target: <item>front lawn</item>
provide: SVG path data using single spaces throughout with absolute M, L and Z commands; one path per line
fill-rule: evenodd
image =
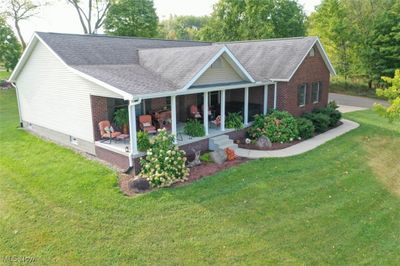
M 84 159 L 72 151 L 42 140 L 16 128 L 18 120 L 14 90 L 0 91 L 0 260 L 5 255 L 34 256 L 38 265 L 54 264 L 69 265 L 153 264 L 168 265 L 209 264 L 244 264 L 248 265 L 281 264 L 395 264 L 400 261 L 400 134 L 400 124 L 388 124 L 371 111 L 356 112 L 345 116 L 362 124 L 359 128 L 310 152 L 297 157 L 254 160 L 183 187 L 164 189 L 134 198 L 124 197 L 118 190 L 116 173 L 96 162 Z

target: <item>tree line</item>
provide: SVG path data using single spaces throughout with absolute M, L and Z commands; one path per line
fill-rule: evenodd
M 338 73 L 346 80 L 350 77 L 363 77 L 370 87 L 375 86 L 381 81 L 380 77 L 384 75 L 393 77 L 395 69 L 400 67 L 400 0 L 322 0 L 320 5 L 307 17 L 301 5 L 295 0 L 220 0 L 214 5 L 213 12 L 208 16 L 199 17 L 193 16 L 172 16 L 160 22 L 152 0 L 65 0 L 70 7 L 75 9 L 78 19 L 82 26 L 82 32 L 86 34 L 96 34 L 102 28 L 106 34 L 124 36 L 156 37 L 160 38 L 210 41 L 214 42 L 304 36 L 308 35 L 319 36 Z M 0 12 L 0 50 L 9 52 L 0 54 L 0 60 L 11 70 L 16 62 L 21 51 L 26 45 L 21 33 L 20 22 L 36 15 L 41 6 L 46 3 L 33 0 L 1 0 L 3 8 Z M 6 21 L 12 21 L 16 34 L 15 36 Z

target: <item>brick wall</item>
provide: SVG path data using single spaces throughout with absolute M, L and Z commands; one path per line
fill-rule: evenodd
M 288 111 L 294 115 L 299 116 L 305 112 L 309 112 L 316 108 L 326 107 L 328 99 L 330 75 L 329 71 L 324 62 L 320 53 L 315 48 L 315 56 L 312 57 L 308 56 L 295 73 L 289 82 L 278 82 L 278 95 L 277 108 L 280 110 L 284 110 Z M 303 83 L 307 83 L 306 104 L 304 107 L 299 107 L 297 101 L 297 87 Z M 322 87 L 320 91 L 320 103 L 313 104 L 311 99 L 311 86 L 312 82 L 318 82 L 322 81 Z
M 107 150 L 97 146 L 95 148 L 96 156 L 101 159 L 105 161 L 122 169 L 127 169 L 129 166 L 129 160 L 128 156 L 125 156 L 121 154 L 113 152 L 114 151 Z
M 101 121 L 105 120 L 109 120 L 108 117 L 108 98 L 104 97 L 96 96 L 91 95 L 91 100 L 92 120 L 94 136 L 94 138 L 96 141 L 100 139 L 100 135 L 98 127 L 98 123 Z

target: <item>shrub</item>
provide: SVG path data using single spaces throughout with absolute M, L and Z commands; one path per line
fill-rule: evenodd
M 318 110 L 317 112 L 327 115 L 329 118 L 329 127 L 333 127 L 336 126 L 341 118 L 341 113 L 337 110 L 333 108 L 329 107 Z
M 174 143 L 174 136 L 170 134 L 164 129 L 158 131 L 158 133 L 154 138 L 148 150 L 145 158 L 140 160 L 142 171 L 141 169 L 140 175 L 147 179 L 153 187 L 161 187 L 170 185 L 178 180 L 185 180 L 190 170 L 185 166 L 186 159 L 185 152 L 179 149 Z
M 241 113 L 228 113 L 225 119 L 225 127 L 228 128 L 233 128 L 237 130 L 242 129 L 243 127 L 243 117 L 239 114 Z
M 307 139 L 312 137 L 315 131 L 315 128 L 311 120 L 307 119 L 303 117 L 300 117 L 296 119 L 297 121 L 297 125 L 299 133 L 299 136 L 303 139 Z
M 305 118 L 311 120 L 315 128 L 315 131 L 319 133 L 325 132 L 329 127 L 330 121 L 330 117 L 327 115 L 323 113 L 319 112 L 314 112 L 312 113 L 306 113 L 302 116 Z
M 256 115 L 253 124 L 249 130 L 249 136 L 253 139 L 257 139 L 262 136 L 268 137 L 272 142 L 289 142 L 296 138 L 298 138 L 299 134 L 297 126 L 296 119 L 289 113 L 285 111 L 276 111 L 276 110 L 267 115 Z
M 143 131 L 139 131 L 137 134 L 137 142 L 138 150 L 141 151 L 147 151 L 150 147 L 150 141 L 149 134 L 147 132 Z
M 205 135 L 204 127 L 203 126 L 199 121 L 194 119 L 191 119 L 187 121 L 184 127 L 184 133 L 190 136 L 195 137 L 201 137 Z
M 209 152 L 207 152 L 203 154 L 200 156 L 200 161 L 207 163 L 210 163 L 214 161 L 212 160 Z

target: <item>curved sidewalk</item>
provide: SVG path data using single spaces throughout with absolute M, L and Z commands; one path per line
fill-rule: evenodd
M 261 150 L 251 150 L 247 149 L 239 148 L 235 151 L 238 156 L 243 157 L 254 159 L 259 158 L 285 157 L 293 156 L 301 154 L 311 150 L 323 144 L 356 128 L 359 127 L 359 124 L 355 122 L 345 119 L 340 120 L 343 124 L 335 128 L 304 141 L 289 147 L 279 150 L 271 150 L 267 151 Z

